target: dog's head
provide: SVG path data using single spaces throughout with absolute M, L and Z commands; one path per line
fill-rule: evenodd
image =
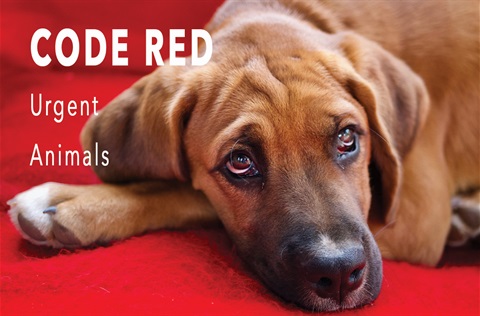
M 163 67 L 141 80 L 114 101 L 97 117 L 90 121 L 83 134 L 84 147 L 96 142 L 110 152 L 111 162 L 108 167 L 98 167 L 96 171 L 103 180 L 116 182 L 149 179 L 189 180 L 195 188 L 204 192 L 235 243 L 240 255 L 270 288 L 284 298 L 309 309 L 330 310 L 359 306 L 373 301 L 379 293 L 382 277 L 382 264 L 379 250 L 367 225 L 369 212 L 382 222 L 393 220 L 401 177 L 401 159 L 408 150 L 426 110 L 426 96 L 423 85 L 407 66 L 371 42 L 349 33 L 337 35 L 292 33 L 284 44 L 274 43 L 275 34 L 257 32 L 256 39 L 244 33 L 219 34 L 212 63 L 200 68 Z M 276 33 L 274 27 L 263 31 Z

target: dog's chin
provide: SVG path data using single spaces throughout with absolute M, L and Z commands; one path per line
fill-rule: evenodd
M 293 303 L 304 309 L 309 311 L 320 312 L 333 311 L 356 308 L 370 304 L 376 299 L 381 289 L 382 277 L 382 262 L 380 253 L 372 235 L 368 232 L 363 245 L 368 258 L 364 270 L 364 278 L 362 284 L 356 289 L 347 294 L 339 301 L 333 299 L 320 297 L 314 284 L 301 277 L 297 276 L 286 268 L 284 264 L 280 264 L 274 260 L 263 259 L 249 263 L 267 287 L 280 297 L 287 302 Z

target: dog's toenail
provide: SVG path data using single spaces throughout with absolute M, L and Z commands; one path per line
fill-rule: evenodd
M 47 208 L 42 212 L 45 214 L 56 214 L 57 208 L 54 206 L 52 206 Z
M 37 241 L 46 241 L 46 239 L 40 231 L 36 228 L 32 222 L 27 219 L 20 213 L 17 218 L 18 220 L 19 225 L 24 233 L 28 235 L 31 238 Z

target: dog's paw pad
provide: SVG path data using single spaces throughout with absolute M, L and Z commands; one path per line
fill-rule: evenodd
M 33 223 L 24 217 L 22 213 L 19 213 L 17 217 L 18 223 L 22 231 L 32 239 L 36 241 L 43 242 L 47 240 L 45 236 L 37 229 Z
M 54 195 L 54 191 L 58 189 L 58 184 L 52 183 L 45 183 L 45 184 L 35 187 L 27 191 L 20 193 L 11 200 L 7 202 L 10 206 L 9 214 L 12 222 L 24 238 L 37 245 L 50 246 L 56 248 L 61 248 L 63 247 L 72 248 L 81 246 L 82 244 L 75 234 L 58 222 L 58 207 L 51 201 L 60 201 L 65 202 L 64 198 L 60 199 Z
M 78 247 L 82 245 L 82 244 L 79 239 L 75 236 L 73 232 L 66 228 L 62 225 L 54 221 L 52 227 L 52 232 L 58 242 L 62 243 L 65 247 L 69 248 L 74 247 Z

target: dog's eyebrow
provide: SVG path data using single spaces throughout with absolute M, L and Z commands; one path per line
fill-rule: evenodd
M 238 139 L 240 132 L 243 127 L 247 126 L 247 120 L 243 117 L 239 117 L 225 128 L 217 134 L 217 135 L 212 141 L 211 151 L 209 154 L 210 157 L 216 157 L 218 149 L 222 147 L 225 142 L 231 141 L 233 134 L 235 139 Z
M 221 166 L 222 162 L 226 156 L 234 150 L 244 150 L 249 152 L 255 156 L 259 160 L 264 161 L 264 148 L 263 139 L 254 132 L 258 129 L 257 123 L 250 123 L 237 128 L 238 129 L 229 129 L 232 133 L 227 137 L 221 139 L 217 139 L 217 144 L 211 147 L 215 151 L 211 157 L 216 157 L 215 161 L 216 165 L 209 169 L 210 173 L 216 172 Z M 219 161 L 220 165 L 217 165 Z
M 263 140 L 259 137 L 257 137 L 255 132 L 253 132 L 257 127 L 253 124 L 249 124 L 244 126 L 240 129 L 233 133 L 230 138 L 224 140 L 220 148 L 225 148 L 230 147 L 230 150 L 240 149 L 243 147 L 255 148 L 261 146 Z
M 212 145 L 208 154 L 212 157 L 217 157 L 220 148 L 224 148 L 226 144 L 233 143 L 239 139 L 248 139 L 257 144 L 261 141 L 254 138 L 254 133 L 251 132 L 259 127 L 262 129 L 264 137 L 275 137 L 275 129 L 269 124 L 268 120 L 264 120 L 258 115 L 250 114 L 246 113 L 239 117 L 218 133 L 216 137 L 212 141 Z
M 347 127 L 345 126 L 339 126 L 342 125 L 358 125 L 363 129 L 368 128 L 368 126 L 362 126 L 361 122 L 362 122 L 362 113 L 350 100 L 341 98 L 342 99 L 337 100 L 327 108 L 325 115 L 329 116 L 337 128 L 340 127 Z
M 337 127 L 343 127 L 340 125 L 357 125 L 357 121 L 356 116 L 349 112 L 343 112 L 341 113 L 335 114 L 331 114 L 332 119 Z

